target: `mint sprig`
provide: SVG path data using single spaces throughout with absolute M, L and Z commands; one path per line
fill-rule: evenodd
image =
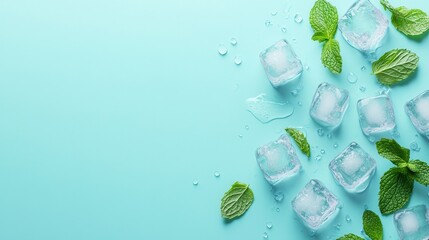
M 341 73 L 342 69 L 342 57 L 341 57 L 339 44 L 334 38 L 337 30 L 338 22 L 338 13 L 336 7 L 335 7 L 325 0 L 317 0 L 314 5 L 310 12 L 309 21 L 314 33 L 312 40 L 321 42 L 324 42 L 321 58 L 323 65 L 328 68 L 332 72 L 336 74 Z
M 337 239 L 338 240 L 365 240 L 365 239 L 353 234 L 350 233 Z
M 365 210 L 362 217 L 363 223 L 363 228 L 367 236 L 371 238 L 373 240 L 382 240 L 383 238 L 383 228 L 382 223 L 378 215 L 373 212 L 369 210 Z
M 297 129 L 293 128 L 286 128 L 285 131 L 293 138 L 297 145 L 300 149 L 302 153 L 303 153 L 308 157 L 310 157 L 311 153 L 310 150 L 310 146 L 305 136 L 302 132 Z
M 429 16 L 423 11 L 419 9 L 409 9 L 403 6 L 395 8 L 386 0 L 381 0 L 380 2 L 383 6 L 385 10 L 389 10 L 392 14 L 391 21 L 397 30 L 408 36 L 417 36 L 421 35 L 426 32 L 429 28 Z
M 376 61 L 372 63 L 372 69 L 373 73 L 377 78 L 380 83 L 390 86 L 401 82 L 409 77 L 412 73 L 416 71 L 419 60 L 419 57 L 414 53 L 406 49 L 395 49 L 387 52 Z
M 223 218 L 229 219 L 233 219 L 238 217 L 244 214 L 250 207 L 254 199 L 254 195 L 252 190 L 250 189 L 248 184 L 241 183 L 236 181 L 231 187 L 224 195 L 221 201 L 221 213 Z
M 404 207 L 409 201 L 413 192 L 414 180 L 424 185 L 429 185 L 429 167 L 426 163 L 419 160 L 414 160 L 410 161 L 410 153 L 409 149 L 400 146 L 395 140 L 383 138 L 376 143 L 377 150 L 380 155 L 381 156 L 389 160 L 397 166 L 387 171 L 381 178 L 379 196 L 379 207 L 382 214 L 385 215 L 392 213 Z

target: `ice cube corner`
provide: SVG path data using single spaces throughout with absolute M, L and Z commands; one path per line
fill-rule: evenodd
M 429 90 L 426 91 L 420 94 L 413 99 L 406 103 L 405 108 L 405 110 L 412 123 L 418 132 L 424 136 L 428 139 L 429 139 Z

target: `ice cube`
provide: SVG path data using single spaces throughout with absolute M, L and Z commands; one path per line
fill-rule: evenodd
M 289 85 L 298 81 L 301 74 L 303 70 L 303 67 L 301 62 L 296 55 L 294 51 L 286 40 L 281 40 L 276 43 L 264 51 L 260 53 L 260 60 L 265 70 L 267 76 L 270 82 L 274 88 L 278 88 L 287 84 Z
M 347 90 L 338 88 L 330 84 L 326 83 L 321 83 L 318 87 L 314 96 L 312 102 L 310 109 L 310 115 L 312 119 L 322 126 L 334 129 L 340 125 L 346 110 L 347 110 L 349 102 L 349 94 Z
M 339 211 L 340 203 L 336 196 L 331 193 L 320 181 L 313 179 L 305 185 L 305 186 L 292 201 L 292 207 L 302 223 L 311 230 L 315 231 L 323 227 L 331 220 L 336 216 Z
M 395 116 L 392 103 L 390 98 L 387 94 L 383 94 L 378 96 L 360 99 L 357 104 L 357 109 L 359 117 L 360 125 L 363 132 L 369 139 L 372 142 L 383 137 L 390 137 L 396 133 L 396 127 Z
M 338 27 L 346 41 L 353 47 L 366 54 L 374 53 L 382 44 L 387 32 L 388 26 L 388 20 L 381 11 L 374 6 L 369 0 L 358 0 L 349 8 L 345 15 L 340 18 L 338 25 Z
M 343 187 L 347 191 L 353 193 L 361 192 L 365 190 L 368 186 L 376 170 L 376 164 L 375 160 L 356 143 L 352 142 L 347 148 L 330 162 L 329 167 L 332 174 L 337 183 Z
M 411 120 L 418 132 L 425 136 L 429 139 L 429 90 L 427 90 L 408 102 L 405 106 L 405 109 L 407 114 Z
M 394 214 L 394 222 L 397 229 L 398 234 L 401 240 L 429 240 L 429 213 L 425 205 L 419 205 L 414 207 L 401 210 Z
M 277 140 L 269 143 L 260 147 L 256 151 L 256 159 L 262 172 L 263 172 L 265 178 L 270 184 L 274 185 L 285 179 L 295 175 L 298 173 L 301 167 L 301 164 L 297 155 L 294 147 L 289 139 L 287 135 L 283 135 Z

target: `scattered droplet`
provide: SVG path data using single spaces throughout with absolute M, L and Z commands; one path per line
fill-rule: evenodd
M 241 65 L 242 61 L 241 57 L 240 56 L 236 56 L 235 55 L 234 62 L 236 65 Z
M 254 117 L 263 123 L 267 123 L 273 120 L 286 118 L 292 115 L 294 111 L 294 106 L 288 102 L 279 102 L 269 99 L 265 94 L 261 94 L 257 96 L 246 100 L 247 110 L 252 113 Z
M 242 136 L 244 135 L 240 134 L 237 136 L 241 139 L 244 137 Z
M 271 12 L 272 17 L 273 16 L 275 16 L 279 13 L 275 10 Z
M 193 183 L 194 186 L 196 186 L 200 183 L 199 182 L 198 180 L 194 180 Z
M 351 221 L 351 217 L 348 215 L 346 215 L 346 222 L 350 223 Z
M 287 28 L 286 27 L 282 27 L 281 30 L 284 34 L 285 33 L 287 32 Z
M 290 91 L 291 95 L 293 96 L 297 96 L 299 92 L 297 89 L 293 89 L 295 90 Z
M 365 92 L 366 91 L 366 87 L 364 86 L 362 86 L 358 89 L 362 92 Z
M 295 42 L 298 40 L 295 38 L 293 38 L 292 41 Z
M 307 65 L 304 65 L 305 70 L 309 70 L 311 68 Z
M 223 44 L 220 44 L 218 48 L 218 53 L 222 56 L 226 55 L 228 51 L 227 47 Z
M 238 44 L 236 43 L 238 43 L 236 38 L 231 38 L 230 43 L 230 44 L 234 46 Z
M 422 149 L 421 148 L 418 144 L 418 143 L 414 141 L 414 143 L 413 141 L 410 145 L 410 149 L 416 152 L 418 152 Z
M 332 134 L 330 133 L 328 133 L 327 136 L 328 139 L 331 139 L 332 138 Z
M 335 228 L 338 230 L 340 230 L 341 226 L 341 224 L 339 223 L 335 225 Z
M 270 20 L 266 20 L 265 23 L 266 28 L 267 27 L 271 27 L 273 25 L 271 21 Z
M 321 149 L 320 152 L 321 154 L 325 154 L 325 150 L 323 149 Z
M 278 212 L 280 212 L 280 208 L 277 207 L 276 210 Z
M 361 71 L 365 71 L 366 69 L 365 65 L 364 67 L 363 65 L 361 68 Z
M 317 155 L 315 158 L 316 161 L 320 161 L 322 158 L 322 156 L 321 155 Z
M 273 226 L 272 222 L 268 222 L 267 221 L 266 226 L 268 229 L 272 229 Z
M 352 72 L 350 72 L 347 78 L 348 82 L 352 84 L 355 84 L 356 83 L 358 79 L 357 75 Z
M 281 203 L 283 201 L 284 197 L 284 193 L 280 191 L 279 191 L 274 194 L 274 198 L 276 202 Z
M 336 143 L 334 143 L 333 147 L 336 148 L 338 148 L 338 144 Z
M 266 239 L 268 239 L 268 235 L 265 231 L 263 234 L 263 238 Z
M 299 101 L 296 103 L 300 106 L 302 106 L 302 102 L 300 101 Z
M 325 130 L 321 128 L 320 127 L 317 131 L 318 135 L 322 137 L 323 136 L 325 135 Z
M 219 171 L 216 171 L 215 170 L 214 175 L 216 178 L 220 177 L 220 172 Z
M 304 20 L 303 19 L 301 15 L 297 13 L 296 15 L 295 13 L 294 20 L 296 23 L 300 23 Z
M 379 90 L 379 94 L 387 94 L 385 95 L 389 94 L 390 90 L 390 88 L 386 86 L 381 86 L 383 87 Z
M 249 125 L 245 125 L 245 129 L 248 130 L 250 129 Z

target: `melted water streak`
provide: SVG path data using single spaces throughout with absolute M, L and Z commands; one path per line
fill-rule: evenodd
M 282 119 L 286 118 L 290 116 L 294 113 L 294 106 L 290 103 L 286 101 L 284 102 L 280 102 L 270 99 L 265 94 L 261 94 L 252 98 L 248 98 L 246 101 L 246 106 L 248 111 L 251 112 L 254 117 L 263 123 L 267 123 L 276 119 Z

